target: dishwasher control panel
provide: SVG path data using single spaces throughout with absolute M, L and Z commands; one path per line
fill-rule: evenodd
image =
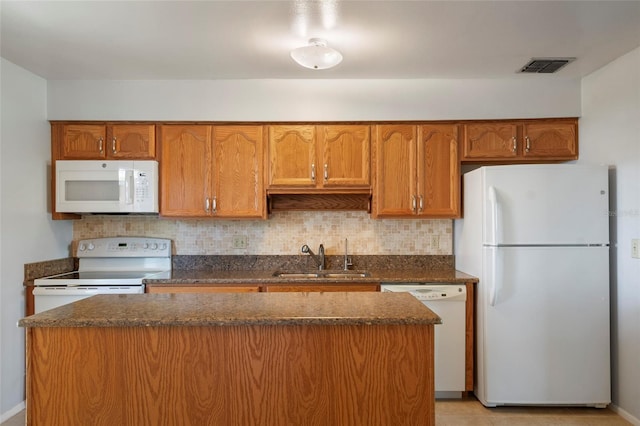
M 407 292 L 411 294 L 419 300 L 424 301 L 438 300 L 441 301 L 455 301 L 466 300 L 466 289 L 465 285 L 449 284 L 414 283 L 410 284 L 387 284 L 383 283 L 381 286 L 381 292 Z

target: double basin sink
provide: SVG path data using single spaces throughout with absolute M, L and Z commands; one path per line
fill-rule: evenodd
M 288 271 L 276 271 L 272 276 L 282 278 L 307 278 L 311 279 L 315 278 L 320 279 L 327 279 L 336 278 L 340 279 L 347 278 L 362 278 L 370 276 L 368 272 L 364 271 L 340 270 L 319 270 L 315 271 L 294 272 Z

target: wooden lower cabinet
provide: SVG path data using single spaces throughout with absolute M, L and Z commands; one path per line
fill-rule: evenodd
M 257 292 L 261 291 L 259 285 L 247 284 L 235 284 L 231 285 L 223 284 L 204 284 L 202 285 L 147 285 L 145 291 L 147 293 L 226 293 Z
M 375 283 L 364 283 L 360 284 L 346 283 L 337 283 L 333 284 L 311 284 L 307 285 L 303 284 L 278 284 L 268 285 L 263 288 L 263 291 L 270 292 L 354 292 L 379 291 L 379 284 Z
M 39 327 L 26 329 L 27 383 L 26 388 L 27 424 L 80 426 L 93 425 L 320 425 L 435 425 L 433 346 L 433 324 L 313 325 L 265 325 L 248 323 L 244 325 L 206 326 Z

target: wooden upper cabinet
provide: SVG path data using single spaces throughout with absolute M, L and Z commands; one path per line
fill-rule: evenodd
M 549 122 L 533 123 L 523 124 L 524 146 L 523 158 L 531 159 L 539 158 L 542 159 L 553 159 L 566 160 L 577 159 L 578 154 L 577 149 L 577 122 Z
M 213 213 L 216 217 L 243 217 L 266 218 L 266 199 L 263 181 L 264 169 L 263 126 L 213 126 L 213 135 L 214 152 L 213 163 L 213 190 L 212 195 L 215 205 Z
M 577 119 L 551 119 L 547 120 L 534 120 L 477 122 L 465 124 L 462 146 L 462 161 L 469 162 L 499 162 L 503 163 L 524 162 L 568 161 L 578 159 L 578 148 Z
M 165 125 L 160 128 L 161 140 L 160 214 L 164 216 L 191 217 L 248 218 L 266 218 L 266 212 L 263 184 L 263 126 Z
M 269 159 L 269 187 L 315 187 L 317 178 L 318 168 L 316 161 L 316 131 L 315 126 L 303 125 L 274 125 L 269 127 L 268 155 Z
M 370 183 L 370 125 L 326 125 L 318 127 L 318 131 L 322 162 L 322 176 L 321 185 L 325 187 L 346 186 L 357 186 L 368 187 Z
M 374 191 L 372 216 L 376 218 L 391 217 L 438 217 L 447 218 L 458 217 L 460 209 L 458 141 L 458 126 L 454 124 L 415 125 L 375 125 L 373 161 L 374 165 Z
M 460 163 L 458 153 L 458 132 L 459 126 L 454 124 L 432 124 L 420 126 L 418 134 L 418 177 L 417 181 L 418 207 L 418 215 L 433 217 L 458 217 L 460 213 Z
M 58 159 L 80 160 L 103 159 L 156 159 L 155 124 L 115 124 L 111 125 L 95 124 L 64 124 L 63 127 Z
M 484 160 L 489 159 L 511 159 L 515 158 L 519 155 L 518 144 L 518 125 L 514 123 L 494 122 L 489 122 L 485 123 L 474 123 L 465 125 L 465 129 L 464 138 L 462 146 L 462 159 L 467 160 L 480 159 Z
M 107 126 L 107 157 L 115 159 L 156 159 L 155 124 L 119 124 Z
M 106 125 L 101 125 L 70 124 L 63 126 L 63 135 L 60 146 L 60 155 L 58 159 L 101 159 L 105 158 L 106 154 L 105 146 L 106 142 Z
M 417 127 L 413 125 L 379 125 L 374 127 L 374 145 L 372 159 L 374 173 L 372 213 L 372 217 L 393 217 L 414 216 L 415 195 L 417 191 L 416 183 L 417 151 Z
M 348 189 L 370 191 L 370 125 L 274 125 L 269 127 L 269 159 L 268 184 L 270 190 L 303 188 L 307 190 L 328 189 Z
M 160 148 L 161 152 L 160 169 L 160 214 L 164 216 L 193 217 L 207 216 L 211 207 L 210 191 L 212 171 L 212 149 L 211 126 L 201 125 L 162 125 L 160 129 Z

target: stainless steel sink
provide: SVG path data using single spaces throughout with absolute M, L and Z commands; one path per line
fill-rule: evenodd
M 273 274 L 275 277 L 288 278 L 317 278 L 320 276 L 316 273 L 308 273 L 288 272 L 276 272 Z
M 323 270 L 325 271 L 309 272 L 300 272 L 278 271 L 274 272 L 273 276 L 281 278 L 357 278 L 368 277 L 370 273 L 363 271 Z
M 345 271 L 343 272 L 333 272 L 322 274 L 321 275 L 322 277 L 331 278 L 348 278 L 361 277 L 365 277 L 369 276 L 369 274 L 365 272 L 353 272 Z

